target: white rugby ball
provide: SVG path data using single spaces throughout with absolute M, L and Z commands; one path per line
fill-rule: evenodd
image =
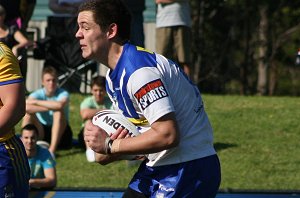
M 113 134 L 117 129 L 121 127 L 127 130 L 129 133 L 131 137 L 136 136 L 140 134 L 138 130 L 134 124 L 129 121 L 126 117 L 117 111 L 113 110 L 101 110 L 95 114 L 92 120 L 92 123 L 106 131 L 109 135 Z M 138 156 L 132 155 L 125 155 L 121 157 L 123 158 L 121 159 L 131 160 L 140 159 L 141 157 L 139 154 Z

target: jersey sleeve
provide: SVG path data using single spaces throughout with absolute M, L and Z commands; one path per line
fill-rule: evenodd
M 128 84 L 128 93 L 132 96 L 132 100 L 136 103 L 144 116 L 148 120 L 149 124 L 151 124 L 161 117 L 169 113 L 174 111 L 174 107 L 168 92 L 167 88 L 158 71 L 153 67 L 143 67 L 133 73 L 129 79 Z
M 7 46 L 2 43 L 0 43 L 0 86 L 3 85 L 9 84 L 22 82 L 23 81 L 23 77 L 22 77 L 18 61 L 11 51 Z

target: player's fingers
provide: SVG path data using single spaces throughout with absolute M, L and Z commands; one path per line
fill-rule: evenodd
M 122 129 L 120 133 L 117 138 L 119 139 L 123 139 L 124 138 L 128 135 L 128 131 L 126 129 Z

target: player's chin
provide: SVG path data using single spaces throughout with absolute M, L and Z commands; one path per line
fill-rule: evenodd
M 89 58 L 89 54 L 87 52 L 83 51 L 82 52 L 82 57 L 86 59 Z

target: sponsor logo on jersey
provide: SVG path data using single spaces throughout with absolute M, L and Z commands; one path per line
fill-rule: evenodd
M 154 102 L 158 100 L 168 96 L 168 94 L 161 80 L 159 79 L 156 80 L 151 82 L 150 82 L 137 91 L 134 95 L 137 99 L 143 110 L 153 103 Z

